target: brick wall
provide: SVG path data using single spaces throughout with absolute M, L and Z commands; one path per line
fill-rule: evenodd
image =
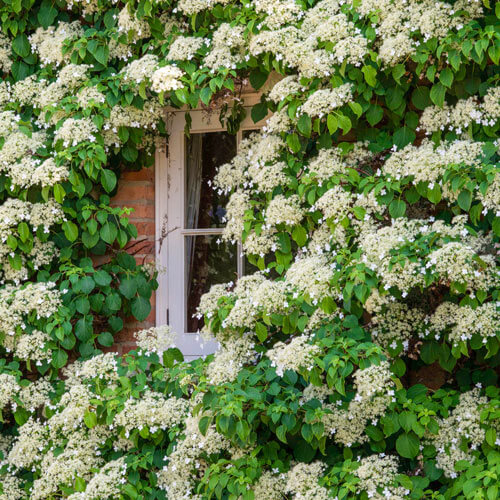
M 138 228 L 138 238 L 130 243 L 126 248 L 128 252 L 134 255 L 138 263 L 150 262 L 154 260 L 155 246 L 155 187 L 154 183 L 155 177 L 154 166 L 135 172 L 126 172 L 122 174 L 116 196 L 111 201 L 112 206 L 123 206 L 135 209 L 129 216 L 130 221 Z M 134 344 L 133 332 L 139 329 L 155 326 L 155 298 L 154 293 L 151 301 L 152 309 L 146 321 L 138 322 L 133 318 L 129 318 L 125 323 L 124 329 L 115 338 L 116 343 L 114 349 L 121 354 L 133 348 Z

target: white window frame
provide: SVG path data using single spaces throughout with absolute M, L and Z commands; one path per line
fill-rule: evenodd
M 176 345 L 188 360 L 215 352 L 219 345 L 214 341 L 205 342 L 197 332 L 185 332 L 186 311 L 187 307 L 186 300 L 187 281 L 185 273 L 185 246 L 186 236 L 216 235 L 221 233 L 222 229 L 211 228 L 205 229 L 185 229 L 185 132 L 185 110 L 167 110 L 167 118 L 168 146 L 165 151 L 157 151 L 155 165 L 155 181 L 156 261 L 160 268 L 158 279 L 159 286 L 156 292 L 156 325 L 169 324 L 177 335 Z M 190 132 L 197 133 L 226 131 L 219 122 L 218 111 L 209 114 L 203 109 L 188 110 L 192 119 Z M 243 131 L 262 128 L 266 119 L 254 124 L 250 115 L 251 107 L 260 101 L 260 94 L 249 94 L 242 97 L 247 113 L 237 134 L 237 146 L 241 142 Z M 238 244 L 237 276 L 243 275 L 243 261 L 240 244 Z

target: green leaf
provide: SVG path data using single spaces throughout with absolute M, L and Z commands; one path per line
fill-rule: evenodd
M 53 187 L 54 197 L 57 202 L 62 204 L 63 201 L 66 194 L 66 193 L 63 187 L 59 184 L 55 184 Z
M 52 352 L 52 365 L 57 369 L 59 369 L 66 365 L 68 358 L 68 354 L 64 351 L 59 349 Z
M 330 113 L 327 117 L 327 124 L 328 130 L 330 134 L 334 134 L 338 128 L 338 121 L 336 116 Z
M 114 292 L 112 292 L 106 297 L 105 304 L 111 311 L 117 311 L 121 310 L 122 302 L 121 298 L 118 293 Z
M 366 117 L 368 122 L 371 126 L 375 126 L 378 122 L 379 123 L 383 116 L 383 111 L 382 107 L 374 104 L 372 104 L 366 114 Z
M 98 335 L 97 339 L 100 345 L 104 346 L 105 347 L 110 347 L 113 345 L 114 339 L 110 332 L 102 332 L 102 333 Z
M 300 133 L 306 137 L 310 137 L 311 135 L 312 123 L 311 118 L 309 115 L 305 114 L 299 118 L 297 125 L 297 127 Z
M 344 115 L 339 115 L 338 118 L 339 125 L 342 130 L 344 135 L 345 135 L 351 130 L 352 126 L 352 124 L 350 118 Z
M 257 322 L 256 325 L 256 333 L 258 338 L 260 342 L 264 342 L 267 338 L 268 334 L 267 328 L 263 323 Z
M 79 280 L 78 284 L 79 290 L 83 293 L 87 295 L 91 293 L 95 287 L 95 283 L 94 279 L 90 276 L 84 276 Z
M 139 321 L 144 321 L 147 317 L 151 311 L 151 306 L 149 300 L 140 296 L 133 299 L 131 306 L 132 313 L 135 318 Z
M 101 172 L 101 183 L 104 188 L 108 193 L 112 191 L 115 187 L 117 182 L 116 174 L 112 171 L 107 169 L 103 169 Z
M 361 116 L 362 112 L 362 108 L 360 104 L 356 102 L 351 102 L 350 101 L 349 106 L 353 112 L 358 118 Z
M 93 54 L 95 58 L 100 64 L 105 65 L 107 64 L 109 57 L 109 49 L 107 45 L 99 45 L 93 53 Z
M 28 226 L 25 222 L 21 222 L 18 226 L 18 230 L 19 236 L 22 242 L 26 242 L 31 233 Z
M 436 204 L 441 200 L 442 196 L 442 194 L 440 186 L 438 183 L 434 183 L 432 189 L 427 188 L 427 192 L 426 195 L 428 199 L 431 203 Z
M 38 13 L 37 18 L 42 27 L 46 29 L 51 26 L 56 18 L 58 13 L 57 9 L 53 7 L 51 0 L 44 0 L 41 5 Z
M 108 244 L 112 244 L 116 238 L 118 230 L 117 229 L 116 225 L 112 223 L 107 222 L 101 227 L 100 234 L 101 238 Z
M 392 68 L 392 75 L 394 79 L 398 82 L 399 82 L 400 78 L 405 74 L 406 70 L 404 65 L 402 64 L 398 64 Z
M 402 434 L 397 438 L 396 443 L 396 449 L 401 456 L 411 459 L 416 457 L 419 451 L 419 447 L 420 443 L 419 438 L 412 432 Z
M 78 235 L 78 227 L 73 222 L 68 220 L 69 221 L 64 221 L 62 225 L 62 228 L 67 239 L 71 242 L 75 241 L 77 239 Z
M 211 417 L 209 416 L 205 416 L 201 418 L 198 425 L 200 431 L 202 435 L 205 435 L 207 431 L 211 421 Z
M 21 57 L 26 58 L 31 52 L 30 48 L 30 44 L 27 37 L 24 33 L 19 35 L 13 40 L 12 44 L 12 48 L 15 53 Z
M 75 328 L 75 334 L 78 339 L 82 342 L 86 342 L 91 339 L 93 331 L 93 316 L 85 316 L 76 323 Z
M 394 200 L 390 203 L 389 208 L 389 212 L 392 218 L 398 218 L 404 216 L 404 215 L 406 211 L 406 203 L 402 200 Z
M 108 286 L 111 283 L 112 279 L 111 275 L 107 272 L 103 270 L 99 270 L 94 273 L 94 280 L 96 284 L 102 287 Z
M 303 247 L 307 240 L 307 233 L 304 227 L 300 225 L 297 226 L 295 226 L 292 232 L 292 237 L 295 242 L 296 242 L 298 246 Z
M 430 90 L 426 87 L 417 87 L 412 94 L 411 100 L 413 105 L 419 110 L 423 110 L 431 104 L 430 95 Z
M 98 242 L 100 237 L 98 233 L 94 234 L 93 235 L 86 231 L 82 233 L 82 241 L 85 247 L 91 249 L 89 248 L 93 248 Z
M 396 131 L 393 136 L 393 143 L 400 149 L 404 148 L 407 145 L 411 143 L 415 140 L 416 136 L 415 132 L 410 128 L 406 126 L 403 126 Z
M 261 102 L 253 106 L 251 112 L 251 116 L 254 123 L 256 123 L 263 119 L 267 116 L 268 110 L 267 106 L 265 102 Z
M 294 153 L 298 153 L 299 152 L 301 148 L 301 144 L 298 135 L 295 133 L 291 134 L 287 134 L 286 138 L 287 144 L 292 152 Z
M 445 93 L 446 93 L 446 89 L 442 83 L 437 83 L 432 86 L 430 93 L 430 97 L 432 102 L 436 105 L 440 107 L 442 107 L 444 103 Z
M 212 90 L 208 87 L 204 87 L 200 92 L 200 98 L 203 103 L 208 106 L 210 102 L 212 95 Z
M 268 73 L 263 72 L 259 69 L 255 69 L 250 73 L 249 78 L 250 82 L 252 86 L 255 90 L 259 90 L 265 83 L 266 82 L 268 77 Z
M 472 194 L 471 192 L 467 190 L 462 190 L 458 196 L 457 202 L 460 208 L 465 211 L 469 211 L 471 205 L 472 199 Z
M 377 71 L 375 67 L 366 65 L 362 67 L 362 71 L 364 75 L 365 80 L 370 86 L 375 87 L 377 83 L 376 77 L 377 73 Z
M 136 295 L 137 291 L 137 282 L 134 278 L 128 277 L 122 280 L 119 287 L 119 291 L 128 299 L 131 299 Z
M 93 412 L 86 410 L 84 414 L 84 422 L 86 426 L 90 429 L 96 426 L 97 424 L 97 415 Z
M 495 234 L 496 235 L 500 237 L 500 217 L 495 217 L 492 224 L 492 229 Z
M 453 82 L 454 77 L 453 72 L 450 67 L 446 67 L 440 72 L 439 79 L 440 81 L 445 87 L 450 88 Z

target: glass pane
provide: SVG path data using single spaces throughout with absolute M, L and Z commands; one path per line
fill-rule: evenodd
M 236 153 L 236 137 L 225 132 L 212 132 L 208 133 L 192 133 L 190 137 L 186 139 L 186 184 L 185 188 L 186 216 L 185 226 L 187 229 L 224 227 L 222 220 L 225 214 L 225 209 L 228 199 L 227 195 L 219 195 L 209 184 L 216 174 L 217 167 L 232 160 Z
M 187 310 L 187 332 L 195 332 L 203 327 L 203 319 L 199 320 L 193 316 L 199 303 L 201 297 L 214 284 L 226 283 L 231 281 L 235 282 L 237 278 L 237 246 L 230 243 L 220 242 L 220 235 L 201 235 L 199 236 L 186 236 L 185 246 L 186 256 Z

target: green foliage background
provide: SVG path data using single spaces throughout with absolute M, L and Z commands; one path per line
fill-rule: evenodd
M 357 263 L 357 249 L 350 246 L 337 256 L 338 271 L 332 285 L 341 289 L 343 298 L 325 297 L 319 305 L 302 295 L 292 304 L 290 314 L 262 314 L 256 323 L 257 351 L 263 353 L 277 341 L 301 334 L 317 306 L 328 314 L 340 308 L 344 319 L 323 326 L 318 334 L 321 351 L 312 370 L 299 373 L 288 371 L 280 378 L 265 355 L 259 362 L 242 368 L 235 382 L 213 386 L 204 373 L 210 359 L 184 364 L 178 351 L 169 349 L 163 358 L 134 351 L 121 359 L 119 383 L 110 388 L 95 379 L 88 382 L 97 397 L 85 412 L 85 425 L 109 424 L 129 397 L 138 398 L 148 389 L 188 399 L 200 394 L 197 410 L 209 412 L 200 420 L 200 433 L 215 423 L 217 431 L 250 452 L 235 460 L 223 455 L 206 457 L 207 471 L 196 487 L 200 498 L 251 499 L 251 486 L 265 467 L 287 472 L 292 460 L 308 463 L 320 459 L 329 467 L 321 482 L 335 498 L 366 498 L 366 493 L 357 494 L 356 457 L 377 453 L 396 453 L 405 465 L 396 482 L 412 491 L 408 498 L 498 498 L 500 456 L 498 448 L 500 408 L 498 390 L 499 332 L 483 343 L 480 335 L 454 346 L 445 339 L 423 340 L 414 357 L 399 356 L 401 345 L 391 353 L 391 369 L 398 384 L 394 402 L 381 420 L 367 427 L 368 442 L 352 448 L 335 445 L 324 432 L 322 406 L 316 399 L 300 406 L 299 399 L 308 383 L 333 387 L 339 400 L 353 398 L 352 373 L 386 359 L 381 349 L 372 342 L 364 304 L 372 291 L 382 287 L 376 271 Z M 341 183 L 353 192 L 374 191 L 392 219 L 407 217 L 413 207 L 424 204 L 429 214 L 449 222 L 454 215 L 465 214 L 472 230 L 487 232 L 498 249 L 500 230 L 498 214 L 484 209 L 479 197 L 498 175 L 498 125 L 470 124 L 467 132 L 472 139 L 484 142 L 482 162 L 477 168 L 449 165 L 444 181 L 457 195 L 456 203 L 443 200 L 442 185 L 413 184 L 409 178 L 389 179 L 375 173 L 394 145 L 420 144 L 425 134 L 417 127 L 424 108 L 484 94 L 499 83 L 500 33 L 500 7 L 484 0 L 485 15 L 441 39 L 422 40 L 415 54 L 393 67 L 382 66 L 373 47 L 362 65 L 339 64 L 331 78 L 302 79 L 303 91 L 277 105 L 264 97 L 250 112 L 255 122 L 287 105 L 293 128 L 283 136 L 288 148 L 283 156 L 291 181 L 277 190 L 285 195 L 298 194 L 312 207 L 328 188 Z M 38 318 L 35 310 L 25 319 L 29 329 L 40 329 L 51 335 L 52 359 L 34 367 L 1 348 L 0 371 L 15 375 L 22 386 L 46 374 L 54 384 L 53 401 L 58 401 L 65 390 L 60 370 L 75 358 L 89 359 L 111 345 L 129 315 L 140 321 L 148 316 L 156 279 L 123 250 L 138 231 L 127 220 L 128 210 L 109 207 L 123 171 L 151 167 L 154 151 L 141 148 L 146 131 L 133 127 L 119 127 L 120 146 L 107 151 L 100 133 L 95 142 L 83 142 L 67 147 L 50 141 L 35 154 L 42 159 L 52 156 L 70 165 L 69 179 L 50 188 L 19 188 L 10 184 L 5 174 L 0 175 L 0 202 L 13 198 L 41 203 L 53 198 L 62 205 L 66 219 L 46 234 L 22 222 L 8 239 L 11 266 L 21 266 L 21 256 L 30 252 L 35 236 L 54 241 L 61 253 L 56 264 L 29 271 L 31 282 L 53 281 L 64 294 L 62 308 L 50 318 Z M 100 132 L 114 105 L 145 107 L 152 94 L 147 85 L 124 84 L 119 72 L 128 63 L 110 56 L 110 40 L 127 42 L 127 34 L 117 31 L 117 16 L 126 4 L 97 0 L 98 11 L 85 15 L 77 3 L 71 11 L 64 1 L 1 0 L 0 7 L 1 30 L 11 43 L 11 68 L 1 76 L 10 85 L 31 75 L 55 82 L 58 69 L 40 63 L 28 40 L 35 30 L 78 19 L 84 27 L 83 36 L 66 41 L 64 49 L 73 64 L 91 64 L 87 83 L 105 94 L 105 102 L 80 110 L 71 95 L 44 111 L 13 101 L 3 107 L 18 113 L 27 136 L 37 130 L 40 113 L 90 118 Z M 164 60 L 176 32 L 165 35 L 161 12 L 183 21 L 189 35 L 211 38 L 216 27 L 225 22 L 244 27 L 246 37 L 258 32 L 262 17 L 249 2 L 229 2 L 187 17 L 174 10 L 176 2 L 129 1 L 129 10 L 148 24 L 152 35 L 129 45 L 134 60 L 149 52 Z M 257 91 L 273 72 L 283 75 L 293 72 L 271 53 L 253 56 L 233 69 L 223 68 L 213 73 L 201 63 L 208 49 L 203 47 L 191 61 L 177 62 L 185 74 L 182 89 L 158 97 L 163 104 L 178 107 L 208 106 L 225 93 L 234 93 L 246 77 Z M 446 478 L 435 463 L 436 450 L 424 444 L 424 436 L 438 432 L 438 417 L 447 417 L 461 394 L 479 383 L 491 402 L 480 415 L 487 434 L 473 464 L 458 463 L 456 479 Z M 131 435 L 135 447 L 127 453 L 128 477 L 121 491 L 122 498 L 167 498 L 157 486 L 157 476 L 180 436 L 175 431 L 141 429 Z M 338 146 L 348 153 L 354 141 L 367 141 L 374 160 L 363 169 L 353 169 L 327 187 L 300 177 L 302 166 L 321 148 Z M 261 269 L 271 268 L 282 277 L 319 222 L 320 214 L 311 212 L 299 226 L 282 225 L 278 234 L 279 249 L 265 257 L 251 256 L 250 261 Z M 416 303 L 433 294 L 447 297 L 459 305 L 474 307 L 499 300 L 498 283 L 487 292 L 471 295 L 462 282 L 452 282 L 443 290 L 433 277 L 407 300 Z M 301 114 L 300 107 L 314 90 L 325 86 L 334 88 L 349 81 L 353 87 L 354 101 L 321 118 Z M 46 420 L 52 416 L 50 408 L 30 410 L 19 401 L 15 411 L 4 413 L 0 432 L 13 437 L 32 414 Z M 270 193 L 252 201 L 256 209 L 245 215 L 244 237 L 263 226 L 262 210 L 274 196 Z M 221 111 L 221 120 L 235 133 L 244 114 L 237 100 Z M 217 333 L 234 304 L 223 298 L 216 316 L 205 321 Z M 418 248 L 409 244 L 402 252 L 407 259 L 432 251 L 434 241 L 418 241 Z M 86 479 L 77 477 L 72 484 L 62 484 L 55 498 L 86 490 Z M 376 41 L 376 32 L 353 10 L 352 20 L 370 42 Z M 431 138 L 436 144 L 459 137 L 455 131 L 436 131 Z M 101 454 L 111 460 L 118 457 L 111 439 L 102 446 Z M 415 386 L 416 374 L 431 365 L 431 376 Z M 26 496 L 37 472 L 23 472 Z M 432 378 L 443 376 L 447 381 L 433 390 Z M 95 256 L 110 255 L 109 263 L 96 265 Z M 315 0 L 300 0 L 305 9 L 314 6 Z M 166 134 L 162 120 L 155 125 L 161 136 Z M 50 138 L 62 122 L 48 129 Z M 361 220 L 365 213 L 353 214 Z

